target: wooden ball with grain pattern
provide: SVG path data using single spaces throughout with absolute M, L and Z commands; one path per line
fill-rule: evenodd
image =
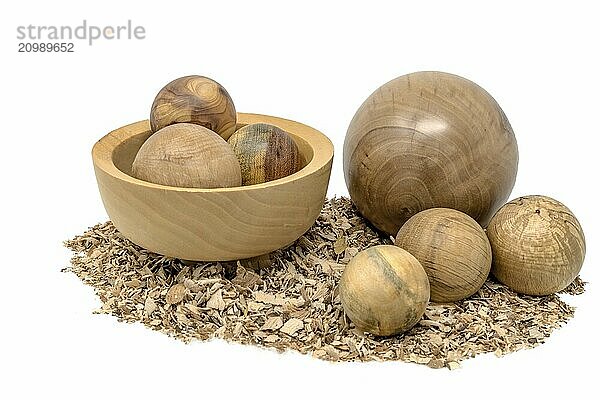
M 228 141 L 237 157 L 241 167 L 243 186 L 267 182 L 290 175 L 298 171 L 300 163 L 299 149 L 294 141 L 288 133 L 276 126 L 262 123 L 247 125 L 239 129 L 230 137 Z
M 350 196 L 360 212 L 379 229 L 394 236 L 405 221 L 420 211 L 436 207 L 452 208 L 464 212 L 485 226 L 493 214 L 507 199 L 515 182 L 518 160 L 517 144 L 511 126 L 499 105 L 484 89 L 467 79 L 443 72 L 417 72 L 397 78 L 383 85 L 370 95 L 357 111 L 349 126 L 345 140 L 343 154 L 344 173 Z
M 424 313 L 429 300 L 430 288 L 427 276 L 419 261 L 408 252 L 398 247 L 389 245 L 378 245 L 357 253 L 346 266 L 339 283 L 339 296 L 346 315 L 352 320 L 358 329 L 379 336 L 387 336 L 401 333 L 407 331 L 419 321 Z
M 132 164 L 132 176 L 150 182 L 163 185 L 190 188 L 212 188 L 241 186 L 241 170 L 236 157 L 231 148 L 223 138 L 208 129 L 198 125 L 186 123 L 181 123 L 165 127 L 150 136 L 141 146 Z
M 431 301 L 438 302 L 452 302 L 466 298 L 478 291 L 485 282 L 489 274 L 492 260 L 491 248 L 486 234 L 481 226 L 469 216 L 459 211 L 445 208 L 432 208 L 418 213 L 409 219 L 400 229 L 396 238 L 395 244 L 409 252 L 420 262 L 428 275 L 431 289 Z
M 546 196 L 533 195 L 517 198 L 504 205 L 493 217 L 487 229 L 487 234 L 491 244 L 493 256 L 492 273 L 498 280 L 517 292 L 530 295 L 548 295 L 566 288 L 579 274 L 585 257 L 586 247 L 583 231 L 577 219 L 567 207 L 558 201 Z
M 151 130 L 155 132 L 169 125 L 177 123 L 191 123 L 203 126 L 217 133 L 227 140 L 235 130 L 237 114 L 233 101 L 225 88 L 215 81 L 206 77 L 194 75 L 179 78 L 169 83 L 159 91 L 152 104 L 150 116 Z

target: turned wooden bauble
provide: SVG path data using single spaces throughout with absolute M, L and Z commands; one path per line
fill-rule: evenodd
M 227 140 L 236 129 L 236 112 L 234 104 L 230 96 L 223 86 L 211 79 L 206 77 L 193 75 L 179 78 L 169 83 L 161 89 L 155 98 L 151 108 L 150 120 L 152 132 L 155 132 L 169 125 L 177 123 L 191 123 L 203 126 L 217 133 Z
M 408 252 L 398 247 L 389 245 L 379 245 L 367 249 L 356 254 L 346 266 L 339 283 L 339 294 L 341 302 L 346 314 L 354 323 L 358 329 L 380 336 L 387 336 L 404 332 L 416 324 L 421 318 L 429 301 L 430 289 L 428 278 L 419 261 Z
M 456 209 L 466 213 L 485 226 L 495 211 L 506 201 L 513 187 L 517 171 L 518 155 L 517 144 L 511 127 L 501 108 L 486 91 L 471 81 L 455 75 L 439 72 L 417 72 L 397 78 L 383 85 L 367 98 L 356 113 L 349 126 L 344 144 L 343 159 L 345 177 L 350 196 L 360 212 L 378 228 L 391 235 L 395 235 L 402 224 L 415 214 L 425 209 L 439 207 Z
M 422 211 L 412 217 L 402 226 L 397 235 L 395 244 L 412 254 L 421 264 L 428 275 L 431 289 L 431 301 L 438 302 L 451 302 L 466 298 L 479 290 L 486 280 L 490 271 L 492 259 L 491 248 L 487 237 L 481 226 L 469 216 L 459 211 L 445 208 L 434 208 Z
M 140 148 L 132 164 L 132 175 L 139 179 L 163 185 L 193 188 L 209 188 L 232 187 L 241 185 L 241 170 L 236 157 L 231 148 L 223 138 L 208 129 L 198 125 L 186 123 L 182 123 L 164 127 L 149 137 Z
M 494 215 L 487 228 L 487 233 L 492 249 L 493 256 L 492 273 L 498 280 L 517 292 L 532 295 L 548 295 L 566 288 L 580 272 L 584 260 L 586 248 L 584 234 L 578 221 L 571 211 L 560 202 L 545 196 L 533 195 L 518 198 L 507 203 Z
M 239 129 L 230 137 L 228 141 L 237 157 L 241 167 L 243 185 L 249 185 L 267 182 L 287 176 L 297 172 L 300 164 L 298 147 L 291 136 L 277 126 L 262 123 L 247 125 Z

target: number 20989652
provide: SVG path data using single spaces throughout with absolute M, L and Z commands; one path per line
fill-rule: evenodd
M 33 42 L 34 43 L 26 42 L 19 42 L 18 45 L 18 52 L 23 53 L 37 52 L 58 53 L 70 53 L 74 52 L 74 43 L 70 42 L 57 43 Z

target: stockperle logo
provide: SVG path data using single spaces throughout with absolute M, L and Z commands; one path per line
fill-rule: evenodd
M 120 25 L 105 25 L 101 26 L 88 23 L 88 21 L 84 19 L 82 23 L 74 26 L 70 25 L 25 25 L 17 26 L 16 31 L 16 37 L 19 41 L 19 53 L 22 49 L 29 48 L 24 51 L 37 51 L 41 52 L 46 51 L 62 51 L 53 49 L 68 48 L 73 49 L 75 42 L 83 42 L 90 46 L 99 41 L 130 40 L 142 40 L 146 38 L 146 30 L 144 26 L 134 24 L 131 19 Z M 41 50 L 41 46 L 51 50 Z

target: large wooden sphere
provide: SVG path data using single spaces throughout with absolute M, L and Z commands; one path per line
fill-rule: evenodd
M 357 253 L 346 266 L 339 283 L 339 293 L 341 302 L 346 314 L 354 323 L 358 329 L 380 336 L 387 336 L 404 332 L 416 324 L 421 318 L 428 304 L 430 290 L 428 278 L 419 261 L 406 251 L 395 246 L 385 245 L 378 245 Z
M 400 229 L 396 238 L 395 244 L 411 253 L 421 264 L 428 275 L 431 288 L 431 300 L 435 302 L 451 302 L 463 299 L 473 294 L 479 290 L 486 280 L 491 269 L 492 255 L 490 245 L 485 232 L 477 222 L 467 215 L 459 211 L 445 208 L 434 208 L 420 212 L 409 219 Z
M 149 137 L 140 148 L 132 164 L 132 175 L 139 179 L 158 184 L 170 186 L 194 188 L 215 188 L 241 186 L 241 168 L 233 151 L 226 141 L 214 132 L 198 125 L 186 123 L 180 123 L 163 128 Z
M 177 123 L 191 123 L 203 126 L 217 133 L 227 140 L 235 130 L 237 113 L 233 101 L 224 87 L 217 82 L 207 77 L 193 75 L 179 78 L 169 83 L 158 92 L 152 105 L 150 116 L 151 130 L 155 132 L 169 125 Z
M 486 91 L 471 81 L 455 75 L 439 72 L 417 72 L 394 79 L 377 89 L 358 109 L 348 128 L 343 151 L 345 177 L 350 196 L 360 212 L 378 228 L 392 235 L 412 216 L 422 210 L 435 207 L 453 208 L 465 212 L 485 227 L 493 214 L 507 199 L 515 182 L 518 160 L 517 144 L 511 127 L 501 108 Z
M 237 157 L 241 167 L 243 186 L 267 182 L 287 176 L 297 172 L 300 165 L 299 149 L 291 136 L 279 127 L 264 123 L 247 125 L 239 129 L 230 137 L 228 141 Z
M 492 273 L 501 282 L 518 292 L 531 295 L 548 295 L 564 289 L 573 281 L 580 271 L 584 260 L 586 249 L 584 234 L 578 221 L 571 211 L 561 203 L 549 197 L 536 195 L 518 198 L 507 203 L 494 215 L 486 231 L 491 244 L 493 256 Z

